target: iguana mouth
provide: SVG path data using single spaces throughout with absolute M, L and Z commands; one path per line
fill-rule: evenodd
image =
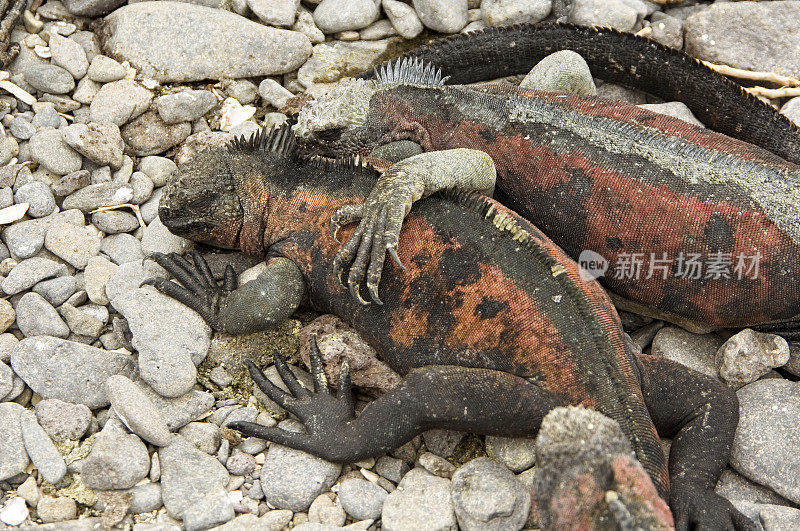
M 429 132 L 421 125 L 415 122 L 408 123 L 400 124 L 392 130 L 381 137 L 378 144 L 380 146 L 402 140 L 409 140 L 418 144 L 426 151 L 433 149 Z

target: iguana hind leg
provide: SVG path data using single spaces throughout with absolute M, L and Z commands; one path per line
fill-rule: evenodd
M 669 460 L 670 482 L 670 506 L 674 515 L 677 530 L 696 529 L 730 529 L 745 530 L 756 529 L 753 523 L 733 507 L 729 501 L 713 492 L 721 471 L 727 464 L 739 414 L 736 394 L 722 383 L 670 360 L 648 355 L 638 355 L 637 359 L 641 368 L 642 391 L 649 413 L 660 435 L 673 438 Z
M 19 43 L 10 43 L 11 32 L 25 9 L 27 5 L 27 0 L 3 0 L 0 3 L 0 67 L 4 69 L 15 59 L 19 52 Z
M 306 433 L 297 433 L 246 422 L 235 422 L 228 425 L 247 435 L 259 437 L 305 451 L 335 462 L 351 462 L 384 453 L 403 444 L 421 432 L 433 428 L 446 428 L 485 434 L 513 436 L 532 436 L 537 432 L 544 415 L 559 404 L 539 387 L 525 379 L 506 372 L 484 369 L 437 365 L 412 369 L 401 384 L 386 393 L 366 407 L 358 416 L 354 416 L 347 365 L 343 364 L 338 391 L 334 393 L 328 390 L 316 341 L 312 338 L 311 347 L 312 373 L 314 377 L 314 391 L 306 389 L 295 378 L 279 354 L 275 356 L 276 367 L 290 392 L 284 392 L 272 383 L 252 364 L 247 365 L 257 385 L 273 400 L 299 418 L 306 428 Z

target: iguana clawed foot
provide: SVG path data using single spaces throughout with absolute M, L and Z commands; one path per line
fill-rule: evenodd
M 154 253 L 151 258 L 173 275 L 182 285 L 163 279 L 148 279 L 143 283 L 153 285 L 161 292 L 175 299 L 198 312 L 205 321 L 216 331 L 223 331 L 223 323 L 222 316 L 227 296 L 237 287 L 237 280 L 235 272 L 229 264 L 226 268 L 222 287 L 218 286 L 205 259 L 196 250 L 189 251 L 192 262 L 180 255 L 175 253 L 166 254 L 160 253 Z
M 375 187 L 362 205 L 345 205 L 335 212 L 331 219 L 331 233 L 335 240 L 339 229 L 345 225 L 359 221 L 359 225 L 351 237 L 342 247 L 334 259 L 334 271 L 342 286 L 347 287 L 354 298 L 363 304 L 370 304 L 360 295 L 359 286 L 366 279 L 366 284 L 371 300 L 382 305 L 378 292 L 378 288 L 387 252 L 401 269 L 405 269 L 397 254 L 397 247 L 403 220 L 410 210 L 414 200 L 420 198 L 419 185 L 412 176 L 398 171 L 394 179 L 387 171 Z M 344 269 L 350 266 L 346 282 L 344 278 Z
M 310 342 L 310 359 L 313 382 L 313 391 L 306 388 L 294 375 L 286 362 L 276 350 L 273 354 L 274 363 L 281 378 L 289 391 L 285 392 L 273 383 L 249 360 L 245 362 L 253 380 L 265 394 L 283 408 L 297 417 L 305 425 L 306 433 L 298 433 L 245 421 L 236 421 L 227 426 L 238 430 L 244 434 L 261 438 L 309 452 L 332 461 L 340 461 L 347 460 L 346 456 L 347 449 L 343 449 L 343 453 L 338 451 L 337 435 L 347 422 L 355 417 L 349 367 L 346 359 L 342 364 L 336 394 L 330 391 L 324 370 L 322 358 L 316 340 L 316 335 L 312 335 Z
M 711 489 L 704 489 L 692 483 L 676 484 L 671 485 L 670 507 L 675 518 L 675 531 L 687 531 L 691 529 L 712 529 L 746 531 L 754 531 L 759 528 L 755 523 L 740 512 L 725 498 L 717 494 Z

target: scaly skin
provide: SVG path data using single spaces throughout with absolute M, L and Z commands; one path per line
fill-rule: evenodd
M 0 67 L 6 69 L 19 53 L 19 43 L 10 43 L 11 32 L 26 8 L 27 4 L 27 0 L 0 0 Z
M 800 163 L 800 129 L 772 107 L 743 91 L 741 86 L 718 74 L 693 57 L 645 38 L 607 28 L 584 27 L 567 24 L 541 23 L 489 28 L 439 39 L 409 52 L 399 58 L 419 58 L 442 69 L 449 77 L 450 84 L 463 84 L 489 80 L 516 74 L 526 74 L 538 62 L 548 55 L 561 50 L 573 50 L 585 59 L 595 77 L 648 92 L 668 101 L 682 101 L 706 125 L 716 131 L 759 146 L 795 163 Z M 361 76 L 370 79 L 375 71 L 369 71 Z
M 317 311 L 332 313 L 349 323 L 404 380 L 355 417 L 346 363 L 335 396 L 328 391 L 318 350 L 312 341 L 313 392 L 300 385 L 278 355 L 274 361 L 290 392 L 280 391 L 252 364 L 250 373 L 265 393 L 305 423 L 307 433 L 295 433 L 244 422 L 231 425 L 240 431 L 310 452 L 333 461 L 348 462 L 383 453 L 434 427 L 508 436 L 534 436 L 544 415 L 556 405 L 580 404 L 597 409 L 616 421 L 662 497 L 669 499 L 679 521 L 721 527 L 749 528 L 746 519 L 712 491 L 715 481 L 727 461 L 738 416 L 735 394 L 726 387 L 679 365 L 634 354 L 624 337 L 614 308 L 597 282 L 581 280 L 577 265 L 536 228 L 499 203 L 481 196 L 455 195 L 428 198 L 414 206 L 401 233 L 398 254 L 407 269 L 404 275 L 392 275 L 384 285 L 386 304 L 365 306 L 355 301 L 332 272 L 338 245 L 328 231 L 331 215 L 345 204 L 362 204 L 375 182 L 374 172 L 343 163 L 299 162 L 286 142 L 291 135 L 285 128 L 276 136 L 205 151 L 177 174 L 164 190 L 159 215 L 166 226 L 178 234 L 223 247 L 241 249 L 270 259 L 270 265 L 260 277 L 236 290 L 231 274 L 222 289 L 215 286 L 203 261 L 195 255 L 193 266 L 182 257 L 157 255 L 156 260 L 174 274 L 183 285 L 154 280 L 155 286 L 195 308 L 218 330 L 238 318 L 251 324 L 247 332 L 275 324 L 275 315 L 287 315 L 297 307 L 297 299 L 275 300 L 278 285 L 305 292 L 305 303 Z M 675 435 L 670 467 L 676 483 L 671 493 L 656 429 Z M 665 391 L 662 381 L 679 386 Z M 249 295 L 234 297 L 243 288 Z
M 711 327 L 741 327 L 794 318 L 800 313 L 800 168 L 763 149 L 632 105 L 589 97 L 494 86 L 481 89 L 437 85 L 438 76 L 428 71 L 421 84 L 405 84 L 389 71 L 380 83 L 359 81 L 303 108 L 296 130 L 306 149 L 330 156 L 365 151 L 400 140 L 413 140 L 427 152 L 465 147 L 489 153 L 497 169 L 497 198 L 539 227 L 575 260 L 585 249 L 601 254 L 612 266 L 638 252 L 649 263 L 666 256 L 674 267 L 679 257 L 727 257 L 733 261 L 727 269 L 730 279 L 718 274 L 697 279 L 659 268 L 620 278 L 607 275 L 600 280 L 614 293 L 677 320 L 690 320 Z M 740 259 L 745 267 L 760 255 L 758 272 L 734 269 Z M 323 123 L 316 118 L 329 101 L 335 104 Z M 348 246 L 342 250 L 348 260 L 356 251 Z M 435 182 L 428 182 L 427 192 L 438 190 Z

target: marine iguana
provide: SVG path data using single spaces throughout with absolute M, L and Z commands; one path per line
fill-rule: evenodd
M 14 27 L 22 15 L 28 4 L 28 0 L 0 0 L 0 68 L 5 69 L 17 56 L 19 52 L 19 43 L 10 43 L 10 37 Z
M 309 102 L 300 112 L 295 131 L 306 151 L 331 157 L 366 152 L 398 140 L 414 141 L 427 151 L 464 147 L 489 153 L 497 169 L 497 198 L 533 223 L 576 260 L 584 253 L 617 268 L 600 279 L 614 294 L 633 302 L 633 309 L 682 324 L 691 323 L 714 327 L 741 327 L 792 319 L 800 313 L 800 167 L 762 148 L 633 105 L 590 97 L 491 85 L 482 88 L 446 85 L 440 71 L 414 58 L 381 69 L 376 80 L 345 81 L 318 100 Z M 370 256 L 367 267 L 351 267 L 347 283 L 356 287 L 365 279 L 373 299 L 378 303 L 376 283 L 387 250 L 392 256 L 398 247 L 397 232 L 413 201 L 445 187 L 472 189 L 474 176 L 461 176 L 455 169 L 441 168 L 436 172 L 386 172 L 361 208 L 347 207 L 333 217 L 337 225 L 362 220 L 356 235 L 344 245 L 334 266 L 341 272 L 358 256 Z
M 738 417 L 736 394 L 720 383 L 668 360 L 637 354 L 621 330 L 617 313 L 598 283 L 581 279 L 578 266 L 537 229 L 506 207 L 485 196 L 453 192 L 428 198 L 414 206 L 400 235 L 398 254 L 408 271 L 384 281 L 385 305 L 364 306 L 356 302 L 333 274 L 333 261 L 339 247 L 329 232 L 330 216 L 343 205 L 363 202 L 378 177 L 371 169 L 352 162 L 302 161 L 297 155 L 287 128 L 219 148 L 209 148 L 180 170 L 165 187 L 159 210 L 160 219 L 174 234 L 267 258 L 268 266 L 258 278 L 237 288 L 229 267 L 223 287 L 218 287 L 200 254 L 191 254 L 193 263 L 177 255 L 154 255 L 155 260 L 173 274 L 183 286 L 162 279 L 149 281 L 158 289 L 197 310 L 214 329 L 238 334 L 263 329 L 282 321 L 303 303 L 318 311 L 336 314 L 354 327 L 405 380 L 354 416 L 347 364 L 343 365 L 336 394 L 330 394 L 316 343 L 312 342 L 313 392 L 300 385 L 277 352 L 273 361 L 290 392 L 279 390 L 252 364 L 248 365 L 254 381 L 268 396 L 303 421 L 307 433 L 295 433 L 247 422 L 230 424 L 242 432 L 303 450 L 335 462 L 351 462 L 396 448 L 422 431 L 437 427 L 508 436 L 533 436 L 545 414 L 559 404 L 581 404 L 597 409 L 617 421 L 661 496 L 669 500 L 680 529 L 692 524 L 708 528 L 750 529 L 753 525 L 712 489 L 727 460 Z M 656 431 L 673 438 L 668 474 Z M 434 154 L 445 165 L 456 151 Z

